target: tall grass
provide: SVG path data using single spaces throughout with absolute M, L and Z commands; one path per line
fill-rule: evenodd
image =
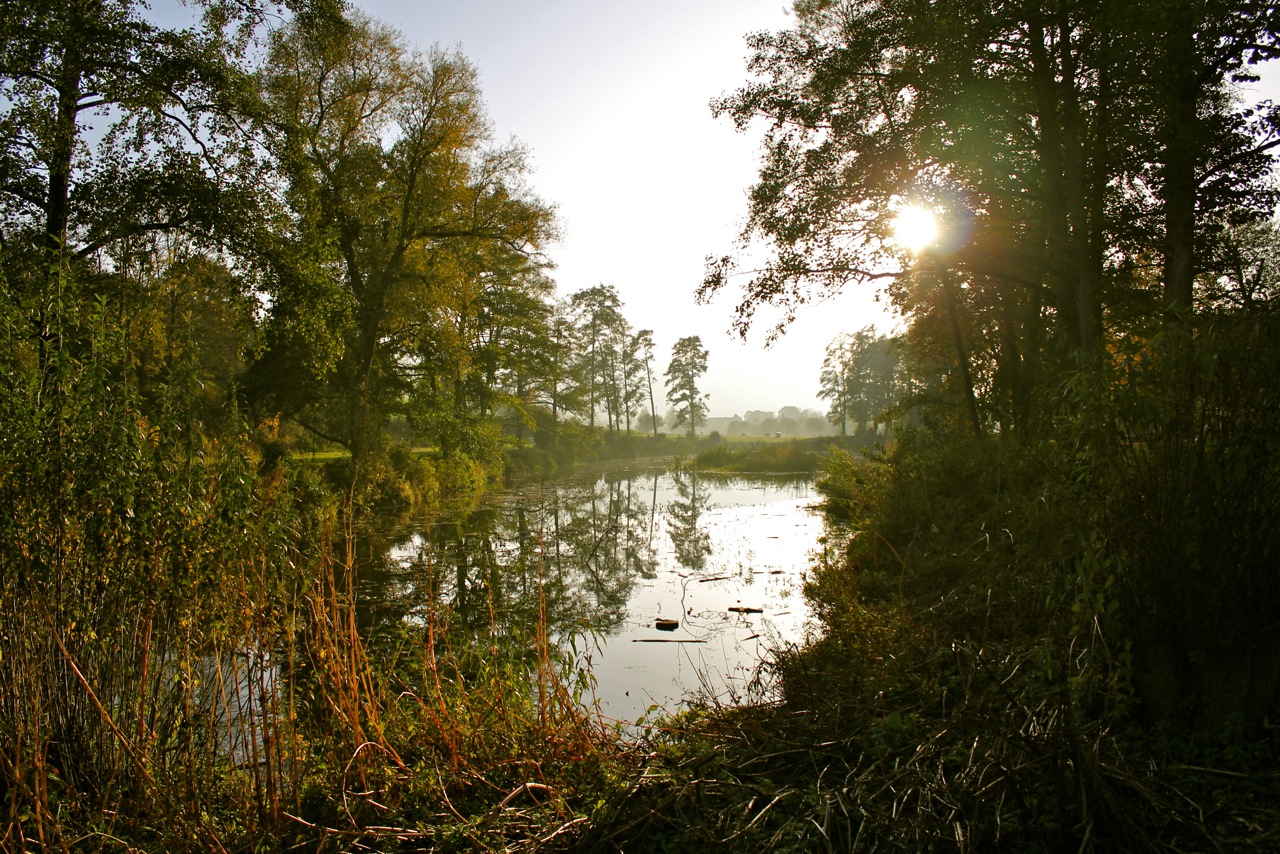
M 278 798 L 257 770 L 246 787 L 229 772 L 227 720 L 267 720 L 231 709 L 246 686 L 262 680 L 247 652 L 277 649 L 284 631 L 282 601 L 301 553 L 293 500 L 274 481 L 261 482 L 251 452 L 243 442 L 199 436 L 188 416 L 192 383 L 179 371 L 173 372 L 155 404 L 145 407 L 119 356 L 122 345 L 98 313 L 87 316 L 80 342 L 57 351 L 45 371 L 23 370 L 20 358 L 9 363 L 0 426 L 0 502 L 8 511 L 0 522 L 0 623 L 0 768 L 6 812 L 0 842 L 12 847 L 101 847 L 118 838 L 219 848 L 218 812 L 233 809 L 249 833 L 268 817 Z M 247 741 L 271 745 L 263 732 Z
M 833 452 L 820 485 L 833 524 L 806 588 L 823 632 L 806 646 L 777 654 L 782 697 L 775 704 L 689 716 L 658 739 L 655 760 L 625 798 L 608 799 L 580 843 L 640 852 L 708 848 L 735 851 L 953 851 L 1275 850 L 1280 841 L 1273 805 L 1280 795 L 1274 721 L 1277 708 L 1277 572 L 1280 323 L 1261 312 L 1246 318 L 1202 318 L 1193 343 L 1135 341 L 1115 346 L 1112 362 L 1076 376 L 1063 390 L 1052 431 L 1038 437 L 974 436 L 942 427 L 901 431 L 889 451 L 860 457 Z
M 196 377 L 180 363 L 145 401 L 132 381 L 123 345 L 99 313 L 86 315 L 75 340 L 41 370 L 20 330 L 7 326 L 0 423 L 0 634 L 0 850 L 221 850 L 292 845 L 342 850 L 413 843 L 470 850 L 504 846 L 506 836 L 539 838 L 571 823 L 583 782 L 601 779 L 610 758 L 608 731 L 574 697 L 575 665 L 547 635 L 545 619 L 530 628 L 524 650 L 498 637 L 496 626 L 487 637 L 461 637 L 450 631 L 449 603 L 441 601 L 424 627 L 407 626 L 393 653 L 371 650 L 357 620 L 356 504 L 327 490 L 316 468 L 259 455 L 246 424 L 221 435 L 208 434 L 190 416 Z

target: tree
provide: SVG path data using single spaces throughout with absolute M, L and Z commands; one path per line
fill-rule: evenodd
M 645 387 L 649 403 L 649 417 L 654 438 L 657 439 L 662 420 L 656 411 L 653 389 L 652 364 L 654 356 L 654 344 L 652 336 L 652 330 L 645 329 L 636 333 L 635 340 L 635 351 L 644 373 Z
M 551 369 L 553 298 L 555 285 L 540 268 L 532 268 L 522 263 L 516 271 L 493 275 L 487 299 L 481 305 L 478 326 L 482 343 L 481 359 L 489 389 L 495 401 L 509 408 L 514 417 L 516 439 L 523 439 L 524 429 L 534 423 L 533 409 L 543 386 L 548 382 Z
M 853 373 L 856 367 L 857 348 L 858 340 L 842 334 L 832 341 L 827 347 L 820 377 L 819 397 L 829 401 L 828 420 L 833 424 L 839 425 L 841 436 L 848 436 L 848 422 L 852 415 L 854 392 Z
M 819 396 L 831 402 L 827 417 L 831 423 L 840 426 L 841 435 L 848 435 L 848 421 L 852 418 L 857 424 L 859 434 L 879 425 L 884 417 L 884 413 L 900 401 L 907 391 L 900 360 L 898 342 L 894 339 L 876 334 L 874 327 L 867 327 L 854 334 L 839 336 L 828 345 L 820 379 Z
M 413 398 L 419 381 L 437 384 L 428 394 L 417 394 L 416 422 L 448 422 L 467 407 L 471 355 L 474 300 L 491 270 L 513 270 L 514 258 L 533 258 L 553 232 L 551 210 L 523 189 L 524 157 L 518 147 L 490 148 L 475 70 L 459 53 L 434 49 L 424 54 L 409 51 L 393 29 L 356 12 L 346 19 L 318 22 L 300 17 L 273 33 L 259 83 L 266 106 L 269 145 L 284 184 L 294 226 L 268 249 L 270 309 L 265 352 L 250 375 L 250 389 L 261 404 L 279 408 L 316 434 L 347 447 L 358 464 L 385 445 L 385 424 Z M 437 428 L 436 435 L 462 438 L 469 425 Z M 424 413 L 423 401 L 434 401 L 443 409 Z M 447 362 L 450 388 L 442 388 Z M 449 453 L 464 446 L 450 442 Z
M 127 272 L 133 258 L 150 254 L 154 235 L 179 233 L 209 251 L 219 251 L 247 227 L 244 208 L 256 208 L 257 159 L 240 124 L 249 106 L 243 97 L 245 70 L 239 61 L 244 43 L 234 38 L 238 24 L 258 22 L 261 10 L 254 1 L 241 4 L 238 18 L 210 3 L 205 27 L 169 30 L 147 21 L 139 0 L 58 3 L 6 2 L 0 26 L 0 240 L 7 296 L 26 318 L 42 372 L 46 372 L 54 350 L 69 340 L 76 305 L 89 296 L 78 292 L 81 283 L 91 284 L 99 272 Z M 91 135 L 88 117 L 98 117 L 99 133 Z
M 1277 199 L 1273 192 L 1259 192 L 1258 178 L 1270 171 L 1270 150 L 1280 144 L 1280 121 L 1273 107 L 1258 116 L 1252 109 L 1240 110 L 1228 85 L 1259 79 L 1249 66 L 1280 56 L 1280 10 L 1272 3 L 1255 0 L 1199 0 L 1195 2 L 1165 2 L 1157 5 L 1156 14 L 1137 18 L 1136 35 L 1152 47 L 1153 72 L 1150 84 L 1161 152 L 1158 179 L 1164 233 L 1163 258 L 1165 316 L 1175 320 L 1188 315 L 1193 307 L 1193 282 L 1197 272 L 1197 233 L 1225 211 L 1273 210 Z
M 573 294 L 570 298 L 570 307 L 580 339 L 584 381 L 586 393 L 584 404 L 589 426 L 594 428 L 597 412 L 603 402 L 612 424 L 616 396 L 610 393 L 616 387 L 614 367 L 617 363 L 616 344 L 625 321 L 621 313 L 622 302 L 614 285 L 599 284 Z
M 408 388 L 409 420 L 449 458 L 462 454 L 478 462 L 496 463 L 501 451 L 498 418 L 499 406 L 513 413 L 519 426 L 529 417 L 524 409 L 530 386 L 538 381 L 536 372 L 544 367 L 549 299 L 555 286 L 527 256 L 487 241 L 470 242 L 459 239 L 437 250 L 431 263 L 430 288 L 414 295 L 415 303 L 406 314 L 404 358 L 396 367 Z
M 210 428 L 226 417 L 225 408 L 258 338 L 255 321 L 256 302 L 228 268 L 198 253 L 173 255 L 156 251 L 149 265 L 139 260 L 126 275 L 106 276 L 96 286 L 114 308 L 137 387 L 148 409 L 165 396 L 167 385 L 180 384 L 189 387 L 189 418 Z
M 579 411 L 583 405 L 582 395 L 584 388 L 580 375 L 580 363 L 575 350 L 577 335 L 570 313 L 572 307 L 565 301 L 560 301 L 552 307 L 547 333 L 546 345 L 542 363 L 542 379 L 535 397 L 536 403 L 549 409 L 550 419 L 548 441 L 553 446 L 558 443 L 559 426 L 563 414 Z
M 689 438 L 696 437 L 697 426 L 705 423 L 708 410 L 707 397 L 699 391 L 698 382 L 707 369 L 708 352 L 703 346 L 699 336 L 683 337 L 674 345 L 671 360 L 665 374 L 667 382 L 667 400 L 674 408 L 676 414 L 671 426 L 678 427 L 687 423 Z
M 1258 218 L 1275 206 L 1267 152 L 1280 141 L 1275 110 L 1243 103 L 1230 94 L 1231 80 L 1248 78 L 1247 64 L 1275 55 L 1277 16 L 1275 5 L 1251 1 L 1156 4 L 1152 9 L 1112 4 L 1073 4 L 1052 12 L 1024 0 L 984 4 L 886 0 L 866 3 L 812 2 L 797 4 L 797 29 L 753 36 L 751 68 L 760 79 L 716 103 L 742 127 L 762 116 L 770 123 L 759 181 L 753 189 L 743 243 L 771 245 L 770 261 L 746 275 L 735 324 L 744 332 L 761 306 L 774 305 L 783 311 L 779 329 L 809 300 L 852 284 L 882 284 L 910 317 L 952 316 L 975 346 L 967 346 L 974 388 L 992 398 L 987 407 L 1026 427 L 1034 418 L 1036 382 L 1045 381 L 1044 357 L 1097 358 L 1110 310 L 1160 321 L 1165 311 L 1148 303 L 1138 269 L 1158 258 L 1171 306 L 1188 302 L 1187 271 L 1199 266 L 1190 255 L 1223 222 Z M 945 221 L 936 265 L 913 265 L 893 240 L 893 221 L 907 203 L 934 209 Z M 732 255 L 712 262 L 700 293 L 707 299 L 738 276 Z M 944 266 L 944 287 L 928 286 L 920 266 Z M 1188 228 L 1187 211 L 1199 211 L 1193 234 Z M 1186 40 L 1188 22 L 1203 37 Z
M 656 439 L 660 430 L 664 423 L 664 416 L 655 412 L 642 412 L 637 419 L 637 425 L 639 429 L 647 431 L 651 430 Z
M 645 389 L 641 380 L 648 380 L 651 396 L 651 381 L 647 379 L 649 372 L 649 366 L 644 351 L 645 346 L 652 348 L 651 333 L 648 329 L 632 334 L 628 323 L 620 329 L 623 338 L 619 343 L 619 349 L 617 386 L 619 390 L 619 400 L 627 434 L 631 434 L 632 420 L 637 414 L 639 407 L 644 398 Z
M 1031 0 L 800 0 L 795 30 L 752 37 L 754 82 L 717 103 L 741 127 L 760 117 L 770 123 L 742 243 L 771 248 L 766 265 L 746 273 L 736 324 L 745 331 L 762 305 L 780 307 L 783 327 L 805 301 L 854 284 L 882 285 L 909 322 L 903 336 L 914 374 L 928 375 L 929 425 L 969 426 L 985 444 L 993 425 L 1011 439 L 1071 438 L 1065 461 L 1086 493 L 1081 504 L 1105 508 L 1072 535 L 1098 543 L 1097 561 L 1114 566 L 1137 690 L 1155 718 L 1197 706 L 1216 727 L 1233 711 L 1255 719 L 1280 704 L 1280 658 L 1267 628 L 1276 622 L 1273 574 L 1265 561 L 1238 558 L 1215 537 L 1259 556 L 1271 548 L 1260 516 L 1220 510 L 1226 499 L 1270 515 L 1269 462 L 1239 465 L 1231 455 L 1272 432 L 1272 418 L 1252 415 L 1252 406 L 1275 393 L 1263 379 L 1249 379 L 1247 396 L 1236 393 L 1244 365 L 1267 363 L 1274 324 L 1260 305 L 1270 286 L 1247 232 L 1272 218 L 1277 200 L 1273 152 L 1280 148 L 1280 115 L 1272 104 L 1251 102 L 1239 84 L 1255 78 L 1253 66 L 1280 54 L 1280 6 L 1263 0 L 1155 0 L 1149 3 L 1042 3 Z M 895 243 L 894 221 L 908 205 L 929 209 L 943 221 L 943 238 L 925 258 L 913 258 Z M 710 263 L 700 295 L 708 298 L 739 276 L 735 259 L 727 255 Z M 826 388 L 842 398 L 847 379 L 832 366 Z M 1247 422 L 1249 441 L 1232 431 Z M 1228 536 L 1226 525 L 1251 520 Z M 1187 571 L 1171 583 L 1170 566 Z
M 1280 291 L 1280 229 L 1274 221 L 1247 224 L 1228 229 L 1215 242 L 1213 248 L 1214 256 L 1207 266 L 1210 272 L 1204 278 L 1200 294 L 1201 301 L 1212 308 L 1226 307 L 1246 311 L 1251 311 L 1275 298 Z

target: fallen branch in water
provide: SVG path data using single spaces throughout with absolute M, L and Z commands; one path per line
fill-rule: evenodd
M 632 639 L 632 642 L 647 643 L 705 643 L 708 641 L 701 639 L 660 638 L 644 638 L 640 639 Z

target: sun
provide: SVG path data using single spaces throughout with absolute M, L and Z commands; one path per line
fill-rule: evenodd
M 899 212 L 893 223 L 893 236 L 896 243 L 913 253 L 917 253 L 931 245 L 938 237 L 938 222 L 933 212 L 925 208 L 914 206 L 908 206 Z

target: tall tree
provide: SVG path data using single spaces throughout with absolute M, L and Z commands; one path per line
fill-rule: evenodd
M 480 277 L 489 246 L 529 257 L 552 235 L 552 211 L 523 189 L 524 158 L 519 148 L 491 148 L 474 68 L 458 53 L 434 49 L 424 54 L 408 51 L 397 32 L 356 12 L 345 19 L 317 24 L 301 17 L 274 32 L 260 82 L 269 111 L 270 147 L 283 178 L 294 224 L 274 251 L 267 352 L 251 374 L 251 388 L 316 433 L 346 446 L 358 461 L 379 450 L 388 418 L 403 406 L 411 390 L 401 367 L 433 346 L 408 334 L 451 287 Z
M 703 346 L 699 335 L 680 338 L 673 347 L 671 360 L 665 374 L 667 385 L 667 400 L 675 409 L 676 416 L 672 426 L 688 425 L 688 437 L 696 438 L 697 427 L 705 423 L 708 411 L 707 398 L 698 388 L 698 382 L 707 369 L 708 352 Z
M 131 253 L 148 250 L 144 238 L 160 233 L 181 233 L 218 251 L 245 220 L 239 213 L 255 195 L 258 161 L 241 123 L 247 109 L 239 25 L 259 22 L 262 9 L 253 1 L 234 8 L 210 2 L 205 26 L 180 30 L 162 28 L 146 19 L 140 0 L 79 0 L 66 3 L 8 2 L 0 15 L 0 216 L 0 244 L 9 298 L 28 318 L 42 366 L 48 363 L 65 309 L 75 302 L 68 270 L 121 269 Z
M 631 434 L 632 422 L 644 397 L 645 390 L 642 382 L 647 368 L 642 355 L 645 338 L 642 334 L 645 330 L 633 334 L 629 322 L 619 327 L 618 354 L 618 367 L 616 383 L 621 414 L 626 433 Z
M 1137 20 L 1137 35 L 1151 48 L 1153 66 L 1148 82 L 1161 152 L 1158 179 L 1163 226 L 1164 308 L 1169 319 L 1184 317 L 1193 309 L 1193 282 L 1203 265 L 1196 259 L 1204 225 L 1211 225 L 1224 209 L 1272 211 L 1277 200 L 1272 192 L 1259 192 L 1256 176 L 1270 169 L 1269 151 L 1280 144 L 1280 119 L 1272 106 L 1260 116 L 1235 102 L 1238 94 L 1227 89 L 1233 83 L 1258 81 L 1252 65 L 1280 56 L 1280 11 L 1274 3 L 1257 0 L 1166 0 Z
M 649 406 L 649 420 L 652 427 L 654 438 L 658 439 L 659 419 L 656 410 L 653 389 L 652 363 L 654 358 L 654 342 L 652 336 L 652 330 L 645 329 L 637 332 L 635 338 L 635 350 L 639 363 L 642 367 Z
M 476 461 L 495 462 L 500 452 L 498 414 L 499 407 L 512 411 L 523 424 L 525 395 L 542 358 L 552 284 L 527 256 L 492 242 L 456 240 L 435 250 L 425 269 L 428 287 L 407 292 L 411 304 L 403 308 L 405 343 L 402 356 L 390 369 L 407 389 L 410 421 L 449 458 L 461 453 Z
M 547 439 L 552 446 L 558 443 L 559 428 L 563 415 L 582 410 L 585 385 L 581 377 L 581 362 L 577 357 L 576 347 L 577 337 L 568 301 L 561 300 L 553 306 L 549 321 L 543 365 L 543 377 L 535 398 L 537 404 L 549 410 L 550 421 Z
M 621 313 L 622 302 L 614 286 L 603 283 L 574 293 L 570 298 L 570 308 L 575 320 L 580 342 L 585 396 L 584 404 L 589 426 L 594 429 L 599 408 L 603 405 L 611 418 L 613 413 L 609 391 L 616 386 L 614 368 L 617 363 L 615 348 L 618 338 L 618 330 L 626 323 Z
M 753 37 L 755 82 L 718 103 L 741 127 L 762 116 L 769 124 L 759 180 L 752 191 L 743 243 L 770 245 L 769 263 L 747 275 L 737 323 L 744 330 L 762 304 L 779 306 L 785 323 L 806 299 L 853 284 L 883 284 L 910 321 L 904 336 L 919 368 L 934 365 L 933 385 L 949 393 L 938 414 L 969 408 L 969 424 L 984 435 L 997 422 L 1003 436 L 1045 433 L 1070 423 L 1084 453 L 1073 462 L 1100 483 L 1127 472 L 1096 494 L 1099 506 L 1114 506 L 1109 490 L 1133 497 L 1122 510 L 1102 510 L 1106 561 L 1123 551 L 1122 595 L 1137 688 L 1157 718 L 1184 704 L 1209 710 L 1220 724 L 1223 709 L 1251 715 L 1276 708 L 1279 659 L 1270 638 L 1276 614 L 1244 591 L 1270 590 L 1271 563 L 1225 555 L 1220 539 L 1263 555 L 1270 544 L 1244 530 L 1222 539 L 1226 519 L 1250 518 L 1254 510 L 1222 514 L 1217 494 L 1257 509 L 1266 506 L 1265 454 L 1246 466 L 1226 461 L 1249 442 L 1232 431 L 1244 420 L 1255 437 L 1268 435 L 1268 417 L 1233 417 L 1271 393 L 1260 380 L 1257 394 L 1239 395 L 1231 364 L 1263 363 L 1270 320 L 1218 312 L 1197 323 L 1196 292 L 1213 301 L 1265 294 L 1244 231 L 1272 218 L 1277 200 L 1272 154 L 1280 148 L 1280 117 L 1273 105 L 1247 100 L 1254 65 L 1276 56 L 1280 42 L 1280 7 L 1266 0 L 1154 0 L 1145 3 L 940 0 L 799 0 L 795 30 Z M 907 204 L 929 208 L 942 218 L 944 238 L 924 265 L 895 246 L 894 220 Z M 738 272 L 732 256 L 711 263 L 701 293 L 710 297 Z M 1252 329 L 1227 347 L 1219 329 Z M 1184 567 L 1187 574 L 1170 583 L 1169 566 Z M 1164 327 L 1172 347 L 1151 344 Z
M 518 440 L 523 439 L 525 428 L 534 425 L 533 407 L 541 389 L 549 379 L 552 343 L 551 336 L 555 284 L 540 267 L 532 266 L 523 262 L 513 271 L 494 271 L 486 298 L 480 308 L 481 359 L 486 379 L 493 400 L 510 411 L 514 420 L 514 431 Z

